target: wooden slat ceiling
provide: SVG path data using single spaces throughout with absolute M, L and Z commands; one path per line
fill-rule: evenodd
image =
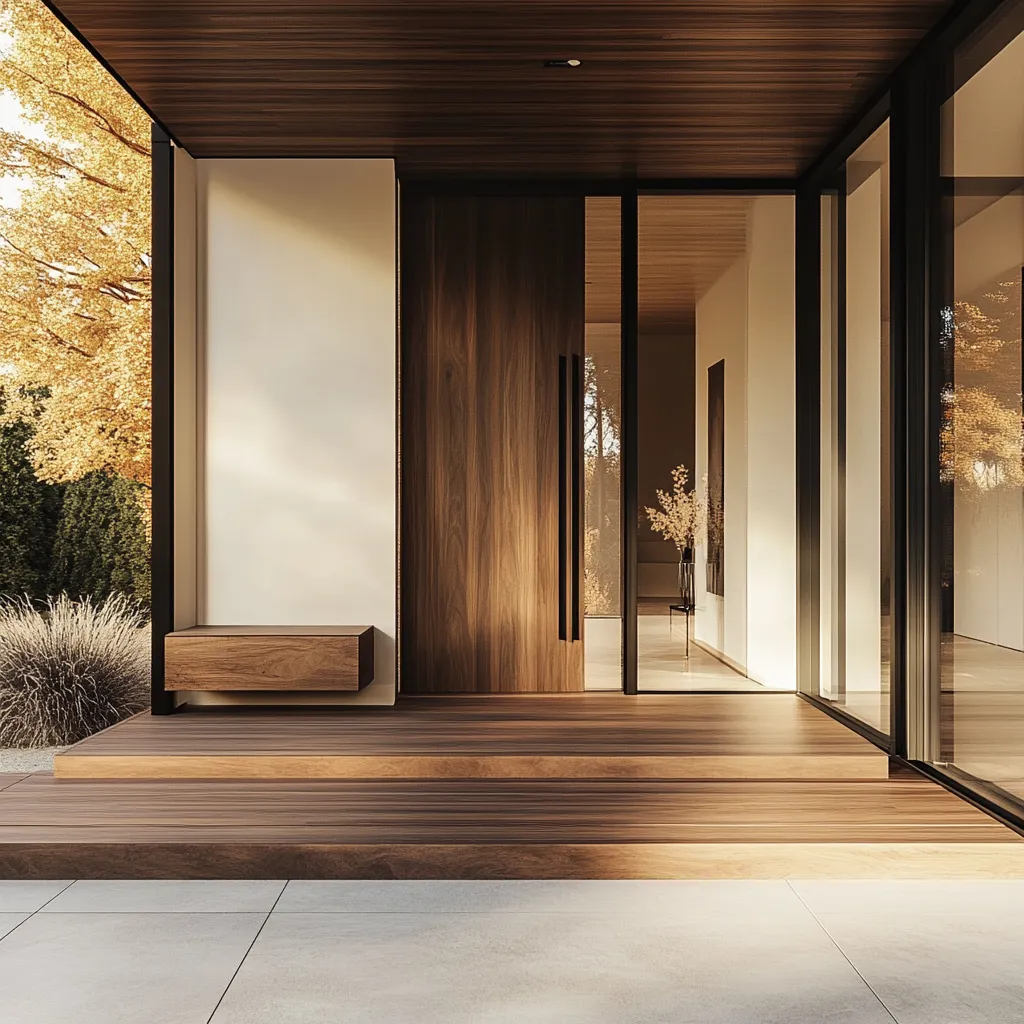
M 394 156 L 406 176 L 655 177 L 794 176 L 801 171 L 948 7 L 950 0 L 395 0 L 348 2 L 340 0 L 55 0 L 61 11 L 195 156 Z M 572 57 L 583 61 L 579 68 L 543 68 L 543 60 Z
M 641 196 L 638 203 L 638 328 L 645 333 L 672 333 L 693 325 L 696 301 L 733 261 L 745 252 L 748 208 L 752 200 L 746 197 L 690 196 Z M 588 325 L 620 322 L 620 212 L 618 199 L 588 198 L 586 208 L 586 312 Z

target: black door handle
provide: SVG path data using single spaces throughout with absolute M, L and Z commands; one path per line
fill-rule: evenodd
M 571 639 L 578 642 L 582 637 L 582 611 L 581 602 L 582 594 L 583 560 L 582 540 L 583 534 L 582 507 L 583 475 L 583 387 L 580 355 L 575 353 L 571 357 L 571 409 L 569 443 L 571 447 L 570 466 L 571 509 L 570 516 L 569 556 L 572 564 L 571 615 Z
M 558 517 L 558 592 L 559 612 L 558 635 L 560 640 L 568 640 L 569 593 L 568 572 L 568 551 L 569 505 L 567 491 L 568 463 L 569 373 L 567 356 L 559 355 L 558 434 Z

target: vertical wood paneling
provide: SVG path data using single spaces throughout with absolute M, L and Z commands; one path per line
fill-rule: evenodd
M 544 692 L 582 689 L 582 645 L 558 641 L 558 355 L 583 352 L 584 208 L 582 198 L 465 198 L 413 196 L 403 204 L 403 566 L 403 692 Z

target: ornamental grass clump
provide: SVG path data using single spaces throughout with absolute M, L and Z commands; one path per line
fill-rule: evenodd
M 0 600 L 0 747 L 35 747 L 62 746 L 74 743 L 144 708 L 147 704 L 150 668 L 149 631 L 143 614 L 125 598 L 116 594 L 97 604 L 89 600 L 73 601 L 64 593 L 38 609 L 29 598 Z

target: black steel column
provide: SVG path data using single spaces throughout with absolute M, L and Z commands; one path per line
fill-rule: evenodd
M 820 498 L 821 254 L 821 201 L 818 189 L 804 186 L 797 191 L 796 200 L 796 484 L 797 534 L 797 682 L 800 693 L 817 695 L 819 691 L 820 651 Z
M 894 572 L 892 732 L 896 754 L 927 760 L 938 753 L 929 749 L 937 721 L 941 555 L 941 514 L 938 443 L 941 408 L 937 310 L 931 310 L 936 289 L 933 275 L 941 272 L 941 231 L 936 229 L 942 206 L 939 194 L 938 103 L 933 97 L 928 62 L 922 59 L 908 69 L 894 88 L 892 120 L 892 261 L 893 412 L 899 407 L 901 435 L 893 448 L 893 496 L 902 498 L 898 516 L 894 499 L 894 569 L 901 569 L 901 601 L 896 601 Z
M 919 157 L 916 150 L 918 128 L 913 119 L 913 88 L 906 75 L 894 84 L 891 100 L 890 131 L 890 483 L 891 548 L 890 567 L 890 731 L 893 753 L 906 757 L 908 655 L 913 645 L 907 636 L 908 610 L 908 582 L 913 542 L 908 529 L 908 502 L 911 496 L 908 481 L 908 347 L 919 343 L 918 293 L 920 288 L 919 203 L 914 171 Z
M 638 693 L 637 596 L 638 465 L 638 197 L 636 187 L 623 190 L 621 204 L 621 434 L 620 440 L 622 583 L 622 633 L 623 689 L 626 694 Z
M 152 665 L 151 706 L 153 714 L 171 714 L 174 709 L 173 695 L 164 689 L 164 636 L 174 629 L 174 559 L 173 422 L 174 381 L 173 267 L 174 252 L 173 209 L 173 153 L 169 136 L 155 124 L 152 129 L 152 226 L 151 243 L 152 265 L 152 514 L 151 547 Z

